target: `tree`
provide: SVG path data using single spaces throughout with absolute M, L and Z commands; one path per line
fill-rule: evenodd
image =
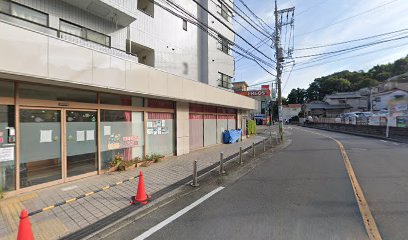
M 298 88 L 296 89 L 292 89 L 290 93 L 289 94 L 287 99 L 289 104 L 304 104 L 306 99 L 307 93 L 305 89 L 302 89 Z

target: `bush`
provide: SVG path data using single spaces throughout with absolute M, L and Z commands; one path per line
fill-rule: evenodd
M 256 121 L 254 120 L 248 120 L 247 123 L 247 134 L 250 135 L 255 135 L 256 133 Z
M 3 191 L 3 189 L 0 185 L 0 199 L 2 199 L 4 194 Z

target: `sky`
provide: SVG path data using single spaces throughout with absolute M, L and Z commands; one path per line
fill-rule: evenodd
M 324 45 L 363 38 L 408 28 L 408 0 L 278 0 L 278 10 L 295 6 L 295 24 L 294 29 L 295 35 L 293 56 L 298 57 L 340 50 L 377 41 L 408 36 L 408 30 L 390 35 L 344 44 L 308 50 L 297 50 L 297 49 Z M 284 72 L 282 79 L 283 95 L 286 96 L 294 88 L 307 88 L 312 81 L 316 78 L 344 70 L 357 71 L 362 70 L 366 71 L 375 65 L 389 63 L 408 55 L 408 38 L 380 44 L 326 59 L 320 62 L 310 63 L 314 58 L 296 58 L 293 70 L 290 74 L 292 64 L 288 64 Z M 276 79 L 251 60 L 243 59 L 236 62 L 236 68 L 235 81 L 245 81 L 251 85 Z M 274 27 L 274 0 L 243 0 L 252 11 L 270 26 Z M 254 45 L 261 41 L 252 35 L 233 20 L 235 30 Z M 258 49 L 273 59 L 274 54 L 270 41 Z M 266 38 L 252 28 L 236 15 L 234 18 L 262 39 Z M 252 48 L 236 36 L 236 44 L 248 50 Z M 239 0 L 234 0 L 238 7 L 250 15 Z M 259 53 L 255 52 L 258 57 L 264 57 Z M 267 68 L 275 74 L 275 70 Z M 261 85 L 252 87 L 256 89 Z

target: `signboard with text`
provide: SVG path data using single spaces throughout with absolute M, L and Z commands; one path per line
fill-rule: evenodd
M 244 96 L 270 96 L 270 94 L 271 94 L 269 89 L 267 90 L 254 90 L 248 91 L 238 92 L 236 93 Z

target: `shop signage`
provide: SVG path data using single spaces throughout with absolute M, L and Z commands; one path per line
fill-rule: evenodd
M 249 91 L 237 92 L 239 94 L 245 96 L 270 96 L 270 90 L 253 90 Z

